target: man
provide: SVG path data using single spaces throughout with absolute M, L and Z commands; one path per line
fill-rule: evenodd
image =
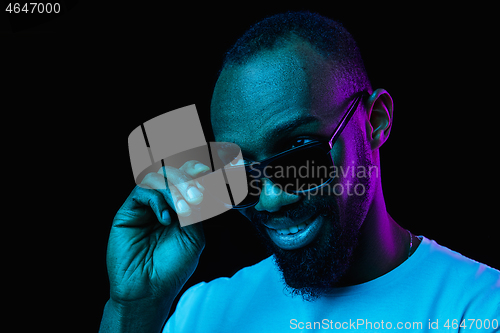
M 231 161 L 232 165 L 247 165 L 249 186 L 260 191 L 249 196 L 238 209 L 255 227 L 272 255 L 256 265 L 242 269 L 233 276 L 195 285 L 182 296 L 173 315 L 165 325 L 163 332 L 279 332 L 292 330 L 329 329 L 371 331 L 381 329 L 399 329 L 425 331 L 498 331 L 500 314 L 500 272 L 463 256 L 400 227 L 387 213 L 381 186 L 379 149 L 388 138 L 392 126 L 393 104 L 389 93 L 383 89 L 372 89 L 356 44 L 348 32 L 338 23 L 315 14 L 301 12 L 276 15 L 257 23 L 242 36 L 227 54 L 212 96 L 211 117 L 216 142 L 234 142 L 241 148 L 243 159 Z M 110 235 L 107 259 L 112 294 L 104 310 L 101 332 L 160 332 L 173 300 L 194 271 L 204 246 L 203 230 L 200 223 L 181 228 L 175 215 L 188 216 L 200 207 L 207 192 L 195 179 L 210 169 L 192 159 L 178 169 L 166 167 L 148 175 L 132 192 L 116 215 Z M 308 174 L 292 174 L 289 167 L 305 167 Z M 165 175 L 177 186 L 161 190 Z M 334 171 L 325 176 L 311 175 L 321 167 Z M 251 174 L 260 164 L 269 166 L 258 176 Z

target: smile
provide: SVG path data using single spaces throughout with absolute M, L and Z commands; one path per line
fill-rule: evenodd
M 282 235 L 294 234 L 301 230 L 305 229 L 307 225 L 311 223 L 312 222 L 305 222 L 298 225 L 285 228 L 281 229 L 277 229 L 277 232 Z
M 318 235 L 324 221 L 322 217 L 318 214 L 303 222 L 297 225 L 291 226 L 286 228 L 274 229 L 266 226 L 267 231 L 272 241 L 279 247 L 286 250 L 290 250 L 304 247 L 314 240 Z

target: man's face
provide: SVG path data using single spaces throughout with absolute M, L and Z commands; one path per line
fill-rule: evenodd
M 304 196 L 286 193 L 267 179 L 263 179 L 259 203 L 240 212 L 252 222 L 270 253 L 274 255 L 289 290 L 310 300 L 320 296 L 336 285 L 349 267 L 353 252 L 358 242 L 359 230 L 370 206 L 374 190 L 373 179 L 358 173 L 360 167 L 373 167 L 371 150 L 366 138 L 364 109 L 362 103 L 334 146 L 332 156 L 338 173 L 333 182 L 316 193 Z M 345 84 L 347 80 L 334 76 L 331 65 L 305 42 L 296 42 L 280 49 L 258 53 L 248 64 L 223 69 L 214 91 L 211 108 L 212 123 L 216 141 L 235 143 L 240 146 L 244 158 L 253 161 L 261 161 L 278 153 L 311 140 L 328 139 L 346 111 L 355 91 Z

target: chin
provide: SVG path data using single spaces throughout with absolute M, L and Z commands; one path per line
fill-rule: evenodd
M 285 287 L 285 292 L 291 296 L 299 296 L 308 301 L 313 301 L 326 294 L 333 288 L 337 287 L 340 281 L 351 265 L 354 251 L 357 246 L 359 237 L 359 229 L 348 223 L 340 223 L 337 213 L 329 212 L 320 215 L 323 225 L 320 232 L 315 239 L 303 247 L 295 248 L 290 250 L 281 248 L 271 238 L 263 225 L 257 227 L 258 234 L 266 247 L 268 252 L 273 258 L 282 276 Z

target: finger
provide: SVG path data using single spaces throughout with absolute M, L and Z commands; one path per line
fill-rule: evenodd
M 211 170 L 212 169 L 208 166 L 202 163 L 195 160 L 190 160 L 182 165 L 179 169 L 185 172 L 189 175 L 194 178 L 206 172 Z
M 197 205 L 201 203 L 203 199 L 203 195 L 195 182 L 190 175 L 179 169 L 171 167 L 166 166 L 159 169 L 158 173 L 167 179 L 169 186 L 173 184 L 183 196 L 187 203 L 193 205 Z
M 136 186 L 118 212 L 115 218 L 114 223 L 115 226 L 140 226 L 141 224 L 148 223 L 148 218 L 143 218 L 152 211 L 160 223 L 164 225 L 170 225 L 172 218 L 169 212 L 168 205 L 162 194 L 146 185 L 143 187 Z
M 183 216 L 188 216 L 192 213 L 188 203 L 185 200 L 183 196 L 180 192 L 177 187 L 169 182 L 167 182 L 164 176 L 157 173 L 150 173 L 146 175 L 141 183 L 150 187 L 154 189 L 158 192 L 162 194 L 168 206 L 172 208 L 178 215 Z
M 198 188 L 203 193 L 205 189 L 196 179 L 205 173 L 211 170 L 212 169 L 208 166 L 200 162 L 195 160 L 192 160 L 185 163 L 179 169 L 185 172 L 192 177 L 193 177 L 196 184 Z

